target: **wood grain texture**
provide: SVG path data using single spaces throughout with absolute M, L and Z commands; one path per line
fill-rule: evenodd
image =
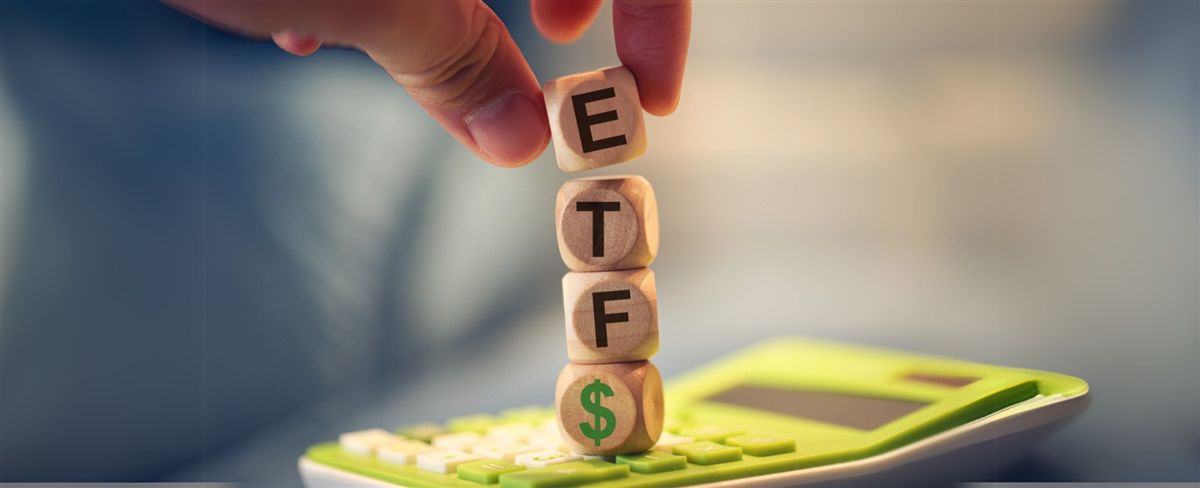
M 662 379 L 656 367 L 647 361 L 593 365 L 569 364 L 559 375 L 556 390 L 556 408 L 560 433 L 564 442 L 572 451 L 580 454 L 610 456 L 649 450 L 656 444 L 662 432 L 664 411 Z M 599 397 L 599 406 L 612 411 L 615 419 L 613 432 L 597 445 L 595 439 L 586 436 L 581 423 L 594 427 L 605 427 L 604 418 L 598 426 L 596 413 L 587 409 L 585 404 L 593 402 Z M 585 388 L 598 380 L 611 388 L 614 394 L 610 396 L 597 395 L 585 396 Z
M 557 162 L 562 171 L 573 172 L 597 168 L 632 160 L 646 153 L 647 144 L 643 116 L 635 79 L 627 68 L 619 66 L 565 77 L 549 81 L 543 89 Z
M 564 275 L 563 285 L 568 357 L 573 362 L 583 364 L 611 363 L 646 360 L 658 352 L 659 344 L 656 290 L 653 270 L 646 268 L 631 270 L 583 273 L 574 272 Z
M 575 271 L 606 271 L 646 267 L 653 261 L 658 251 L 659 233 L 657 201 L 652 187 L 646 179 L 640 176 L 612 176 L 576 179 L 568 181 L 560 188 L 556 200 L 556 227 L 560 255 L 569 268 Z

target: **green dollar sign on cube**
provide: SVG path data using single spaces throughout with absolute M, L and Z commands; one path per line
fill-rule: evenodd
M 613 411 L 601 405 L 601 395 L 609 397 L 614 395 L 613 389 L 599 379 L 595 379 L 593 384 L 584 387 L 581 396 L 581 404 L 585 410 L 595 415 L 594 421 L 590 424 L 586 422 L 578 424 L 584 436 L 595 441 L 595 446 L 599 447 L 602 440 L 610 436 L 615 430 L 616 419 Z
M 560 432 L 567 447 L 579 454 L 608 456 L 645 451 L 653 447 L 661 435 L 663 413 L 661 377 L 656 367 L 648 361 L 591 365 L 571 364 L 565 367 L 559 377 L 556 390 L 556 407 Z

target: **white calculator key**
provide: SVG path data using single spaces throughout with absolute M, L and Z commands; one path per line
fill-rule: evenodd
M 436 452 L 423 454 L 417 456 L 416 460 L 418 469 L 444 474 L 451 474 L 456 472 L 458 466 L 470 462 L 484 459 L 478 456 L 460 451 L 440 451 Z
M 462 432 L 460 433 L 452 433 L 437 435 L 431 439 L 431 444 L 435 447 L 464 451 L 469 450 L 469 447 L 490 441 L 477 433 L 473 432 Z
M 487 429 L 487 436 L 498 439 L 515 440 L 523 440 L 536 432 L 532 423 L 517 423 L 504 425 L 494 426 Z
M 657 444 L 655 445 L 654 450 L 668 453 L 672 453 L 673 447 L 680 445 L 694 442 L 694 438 L 672 434 L 668 432 L 663 432 Z
M 377 446 L 384 443 L 401 440 L 401 438 L 381 429 L 371 429 L 367 430 L 346 433 L 339 435 L 339 443 L 344 450 L 358 454 L 369 456 L 373 454 Z
M 567 453 L 553 449 L 546 449 L 516 456 L 515 463 L 526 466 L 530 468 L 538 468 L 552 465 L 581 460 L 580 456 Z
M 471 452 L 475 454 L 486 458 L 501 459 L 508 462 L 514 462 L 516 456 L 518 455 L 542 450 L 542 448 L 514 441 L 485 444 L 480 444 L 472 447 Z
M 444 449 L 436 448 L 424 443 L 408 441 L 403 441 L 399 442 L 387 443 L 378 446 L 376 452 L 378 458 L 382 461 L 395 464 L 406 465 L 415 464 L 417 456 L 433 452 L 444 451 Z

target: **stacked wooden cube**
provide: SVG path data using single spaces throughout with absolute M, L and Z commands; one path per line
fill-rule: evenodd
M 656 200 L 650 183 L 639 175 L 574 179 L 563 184 L 556 201 L 556 226 L 560 255 L 571 270 L 563 279 L 567 348 L 571 363 L 560 374 L 556 390 L 556 408 L 562 441 L 574 452 L 586 455 L 606 456 L 651 450 L 659 439 L 663 425 L 662 379 L 654 365 L 648 361 L 659 349 L 659 340 L 654 273 L 647 267 L 656 256 L 659 241 Z M 645 153 L 646 139 L 637 87 L 632 74 L 622 66 L 552 80 L 544 89 L 558 167 L 570 173 L 629 161 Z

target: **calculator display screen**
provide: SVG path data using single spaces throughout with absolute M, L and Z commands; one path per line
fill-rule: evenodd
M 739 385 L 709 397 L 705 400 L 756 409 L 868 431 L 875 429 L 924 407 L 927 403 L 876 397 L 790 388 L 779 388 L 748 385 Z

